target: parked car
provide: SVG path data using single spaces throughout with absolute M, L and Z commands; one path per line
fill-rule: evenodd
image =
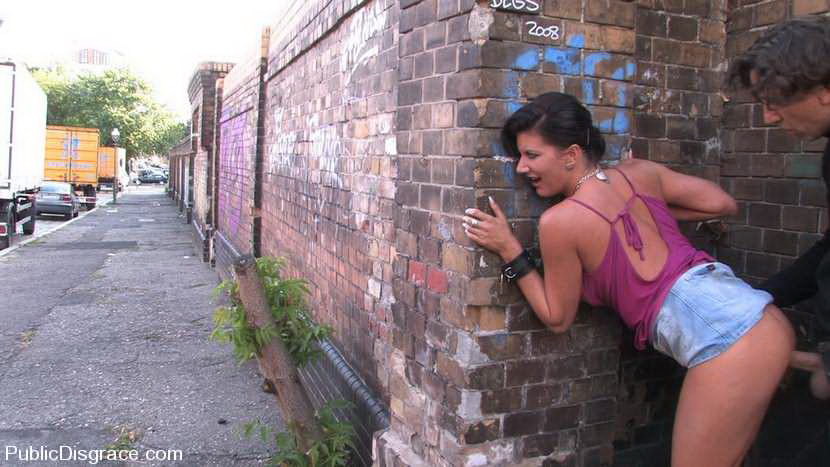
M 151 170 L 143 170 L 139 175 L 138 180 L 142 183 L 165 183 L 166 179 L 163 173 L 157 171 Z
M 43 183 L 36 197 L 36 202 L 35 206 L 37 215 L 46 214 L 59 214 L 64 216 L 67 220 L 78 216 L 80 209 L 81 202 L 74 192 L 70 183 L 48 181 Z

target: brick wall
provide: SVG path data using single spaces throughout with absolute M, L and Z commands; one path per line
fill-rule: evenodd
M 716 243 L 690 226 L 683 227 L 695 242 L 755 282 L 785 265 L 817 238 L 825 223 L 823 193 L 817 172 L 821 142 L 804 146 L 761 124 L 759 110 L 742 95 L 727 102 L 719 91 L 727 59 L 750 44 L 764 28 L 794 13 L 825 11 L 824 1 L 598 0 L 344 0 L 300 3 L 274 26 L 266 55 L 267 71 L 259 88 L 256 67 L 209 65 L 195 73 L 190 91 L 194 109 L 194 143 L 193 170 L 196 225 L 217 229 L 212 251 L 221 267 L 227 250 L 256 251 L 261 224 L 261 254 L 288 257 L 291 273 L 311 281 L 313 318 L 335 328 L 334 344 L 391 411 L 391 428 L 376 435 L 376 465 L 668 465 L 673 414 L 683 373 L 674 362 L 651 351 L 634 352 L 630 334 L 609 311 L 584 309 L 569 332 L 554 336 L 532 315 L 515 287 L 498 283 L 499 259 L 469 243 L 460 226 L 464 208 L 486 205 L 487 195 L 499 200 L 526 247 L 536 244 L 536 220 L 550 202 L 537 198 L 498 147 L 498 130 L 508 115 L 528 100 L 545 91 L 569 91 L 588 105 L 608 143 L 607 158 L 613 162 L 632 148 L 635 155 L 720 182 L 741 201 L 741 213 L 730 221 L 727 243 Z M 788 379 L 752 452 L 751 465 L 773 465 L 783 459 L 811 459 L 826 411 L 810 401 L 801 375 Z M 791 316 L 803 323 L 809 340 L 810 321 L 794 310 Z
M 786 266 L 816 242 L 827 227 L 826 195 L 820 172 L 821 153 L 826 142 L 824 138 L 812 142 L 802 141 L 777 128 L 764 125 L 761 106 L 744 93 L 739 93 L 726 103 L 723 116 L 721 183 L 739 202 L 739 213 L 729 220 L 729 229 L 724 248 L 720 249 L 720 257 L 750 282 L 757 283 Z M 830 413 L 826 404 L 818 404 L 807 395 L 806 373 L 796 371 L 786 379 L 771 409 L 754 450 L 756 465 L 826 465 L 830 460 L 827 450 L 828 427 L 826 421 Z M 828 4 L 822 0 L 774 0 L 759 2 L 729 2 L 725 56 L 730 58 L 746 49 L 769 27 L 788 18 L 809 14 L 828 14 Z M 801 346 L 813 345 L 815 324 L 811 315 L 797 310 L 785 310 L 793 322 Z
M 391 338 L 388 323 L 393 296 L 392 290 L 394 239 L 394 121 L 397 49 L 395 29 L 398 12 L 395 1 L 377 0 L 365 2 L 317 2 L 309 5 L 300 34 L 289 34 L 271 44 L 265 122 L 262 239 L 262 255 L 283 256 L 290 260 L 291 272 L 311 281 L 313 296 L 312 306 L 315 320 L 335 328 L 334 341 L 364 379 L 378 394 L 388 394 L 387 358 Z
M 723 0 L 687 0 L 667 2 L 641 1 L 637 3 L 634 17 L 636 72 L 635 86 L 629 102 L 634 112 L 632 147 L 635 157 L 657 161 L 679 171 L 719 181 L 721 142 L 719 121 L 724 105 L 720 94 L 724 65 L 723 46 L 725 38 L 725 6 Z M 617 396 L 619 408 L 616 420 L 615 461 L 616 465 L 669 465 L 671 433 L 677 398 L 684 373 L 676 363 L 652 350 L 637 352 L 632 348 L 626 331 L 621 348 L 622 354 L 619 372 L 620 390 Z M 710 238 L 695 232 L 693 225 L 682 225 L 683 230 L 698 246 L 717 256 L 717 245 L 710 242 Z
M 193 125 L 192 132 L 194 156 L 192 161 L 194 201 L 193 212 L 193 219 L 196 241 L 204 244 L 205 251 L 209 253 L 210 231 L 213 226 L 213 205 L 214 183 L 212 176 L 215 162 L 213 153 L 216 118 L 216 91 L 217 79 L 221 79 L 234 65 L 226 63 L 205 62 L 199 65 L 193 76 L 189 85 L 188 91 L 193 111 Z M 206 261 L 211 258 L 203 256 Z
M 255 245 L 254 236 L 255 198 L 258 181 L 256 161 L 261 160 L 261 149 L 258 150 L 258 131 L 260 115 L 261 84 L 264 78 L 266 54 L 270 31 L 266 29 L 262 34 L 260 48 L 251 47 L 252 54 L 230 71 L 222 80 L 221 113 L 218 117 L 218 146 L 216 150 L 218 161 L 217 182 L 216 227 L 214 251 L 218 270 L 223 277 L 230 277 L 233 261 L 240 255 L 254 253 Z
M 604 310 L 583 311 L 570 331 L 558 336 L 545 329 L 521 301 L 517 288 L 498 284 L 500 259 L 473 246 L 460 227 L 464 208 L 486 205 L 487 196 L 493 196 L 505 210 L 526 246 L 535 243 L 535 220 L 546 206 L 514 171 L 514 163 L 502 155 L 497 132 L 507 116 L 530 98 L 547 91 L 567 91 L 584 98 L 609 143 L 608 158 L 616 159 L 627 145 L 631 131 L 633 82 L 636 76 L 633 3 L 540 2 L 528 13 L 494 10 L 485 2 L 401 1 L 398 116 L 397 269 L 404 275 L 397 285 L 393 320 L 402 333 L 393 335 L 391 389 L 392 429 L 379 439 L 379 463 L 390 465 L 395 457 L 406 463 L 422 461 L 429 465 L 539 465 L 545 462 L 561 465 L 608 465 L 613 457 L 620 330 L 617 319 Z
M 181 211 L 185 209 L 185 204 L 187 201 L 187 187 L 188 179 L 187 162 L 192 155 L 192 142 L 188 136 L 176 146 L 169 151 L 168 156 L 170 172 L 170 193 L 172 197 Z

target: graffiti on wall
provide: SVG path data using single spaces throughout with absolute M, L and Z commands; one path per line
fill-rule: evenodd
M 341 189 L 343 185 L 339 172 L 339 160 L 346 150 L 336 124 L 320 126 L 319 119 L 316 115 L 307 118 L 304 128 L 308 128 L 308 159 L 317 161 L 317 169 L 320 173 L 320 184 Z M 268 152 L 267 171 L 269 175 L 278 174 L 300 176 L 304 168 L 294 163 L 294 157 L 300 146 L 296 143 L 304 141 L 297 139 L 298 132 L 281 132 L 270 146 Z M 284 109 L 279 109 L 274 112 L 274 122 L 276 127 L 281 122 L 284 114 Z
M 247 184 L 245 167 L 247 150 L 245 137 L 246 123 L 246 114 L 241 114 L 221 124 L 221 132 L 219 162 L 221 175 L 218 190 L 218 211 L 219 217 L 226 225 L 229 234 L 237 234 L 240 226 Z
M 268 149 L 267 174 L 272 175 L 277 174 L 281 172 L 285 173 L 291 166 L 297 138 L 295 132 L 280 132 Z M 274 111 L 272 124 L 274 128 L 281 129 L 285 114 L 284 108 L 278 108 Z
M 375 2 L 371 7 L 361 9 L 353 18 L 349 31 L 342 44 L 341 69 L 345 74 L 345 84 L 349 84 L 351 77 L 358 68 L 366 63 L 373 57 L 379 56 L 379 45 L 370 39 L 382 31 L 387 21 L 387 11 L 381 7 L 383 2 Z
M 345 147 L 339 134 L 337 126 L 332 124 L 323 126 L 319 126 L 319 119 L 316 115 L 309 118 L 307 124 L 307 128 L 314 128 L 310 133 L 309 140 L 311 144 L 311 148 L 309 156 L 317 159 L 320 173 L 320 180 L 322 185 L 338 188 L 342 188 L 342 180 L 339 174 L 338 169 L 339 161 L 344 152 Z

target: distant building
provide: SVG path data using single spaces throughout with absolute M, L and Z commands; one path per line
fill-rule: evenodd
M 94 48 L 83 48 L 76 51 L 73 58 L 73 62 L 70 68 L 76 68 L 76 71 L 99 72 L 114 68 L 125 68 L 127 65 L 124 55 L 117 51 Z

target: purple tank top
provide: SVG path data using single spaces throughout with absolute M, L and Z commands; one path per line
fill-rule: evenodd
M 590 205 L 575 199 L 567 198 L 594 212 L 610 224 L 610 238 L 604 257 L 599 266 L 593 273 L 583 273 L 582 296 L 585 301 L 594 306 L 609 306 L 616 310 L 626 325 L 634 331 L 634 344 L 637 349 L 644 349 L 649 339 L 653 324 L 666 297 L 677 278 L 692 266 L 713 260 L 706 252 L 695 249 L 680 231 L 677 223 L 663 200 L 639 193 L 622 170 L 614 169 L 620 173 L 629 185 L 633 194 L 619 214 L 613 219 L 608 218 Z M 660 273 L 653 280 L 644 280 L 633 267 L 615 228 L 616 222 L 622 222 L 627 243 L 644 259 L 643 244 L 637 225 L 629 211 L 635 199 L 640 199 L 647 208 L 656 224 L 659 234 L 666 243 L 668 250 L 667 259 Z

